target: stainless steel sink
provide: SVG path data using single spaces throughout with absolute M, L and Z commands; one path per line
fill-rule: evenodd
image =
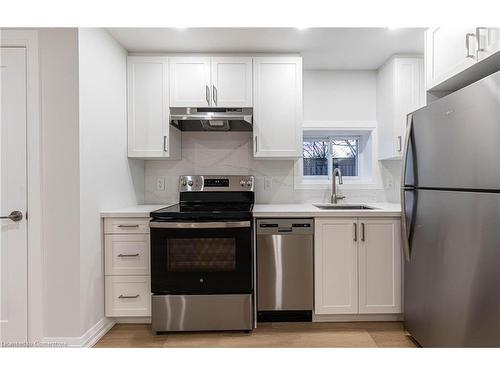
M 321 209 L 342 210 L 372 210 L 376 208 L 372 207 L 366 205 L 346 204 L 338 204 L 324 203 L 321 203 L 317 204 L 313 204 L 314 206 L 319 208 Z

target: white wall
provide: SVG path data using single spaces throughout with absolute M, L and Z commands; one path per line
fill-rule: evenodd
M 80 282 L 79 245 L 80 237 L 79 224 L 80 226 L 79 140 L 78 54 L 77 29 L 40 29 L 39 34 L 42 155 L 42 167 L 43 273 L 44 337 L 80 336 L 79 314 L 80 302 L 79 286 Z
M 252 139 L 250 133 L 227 133 L 194 132 L 182 134 L 182 161 L 146 161 L 145 178 L 146 193 L 145 200 L 149 203 L 169 203 L 178 201 L 177 185 L 179 174 L 253 174 L 256 178 L 256 198 L 258 203 L 282 203 L 326 201 L 330 193 L 330 188 L 302 189 L 294 189 L 294 161 L 255 160 L 252 155 Z M 376 71 L 309 71 L 305 70 L 304 75 L 304 121 L 376 121 Z M 345 184 L 343 192 L 350 201 L 362 200 L 367 202 L 386 201 L 392 198 L 391 192 L 387 192 L 381 188 L 377 189 L 353 188 L 345 189 Z M 166 177 L 166 191 L 156 191 L 156 177 Z M 272 177 L 273 185 L 272 190 L 264 190 L 264 177 Z M 382 174 L 382 180 L 389 171 L 386 167 L 373 172 Z
M 100 218 L 99 213 L 103 209 L 133 205 L 144 201 L 144 162 L 127 159 L 126 92 L 126 51 L 103 29 L 60 29 L 39 29 L 40 80 L 42 152 L 43 270 L 43 334 L 45 340 L 66 342 L 79 345 L 86 332 L 104 317 L 104 289 Z
M 90 29 L 79 29 L 79 60 L 80 124 L 79 140 L 80 148 L 80 288 L 81 314 L 81 333 L 85 332 L 104 316 L 104 300 L 103 255 L 101 247 L 101 233 L 99 212 L 105 209 L 127 206 L 142 202 L 144 198 L 144 161 L 127 159 L 126 80 L 126 59 L 127 53 L 104 29 Z
M 304 107 L 304 121 L 330 120 L 341 121 L 352 121 L 356 120 L 365 121 L 376 121 L 376 71 L 364 70 L 305 70 L 303 73 L 303 83 L 304 91 L 303 95 Z

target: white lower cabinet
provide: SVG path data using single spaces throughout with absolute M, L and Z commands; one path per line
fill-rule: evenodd
M 105 276 L 106 300 L 106 317 L 146 317 L 151 316 L 151 304 L 150 281 L 150 275 L 144 276 Z
M 373 218 L 353 217 L 351 218 L 315 218 L 315 314 L 356 314 L 401 313 L 401 254 L 399 224 L 400 218 Z
M 358 312 L 358 260 L 357 243 L 355 239 L 356 233 L 357 219 L 353 218 L 340 219 L 315 219 L 315 314 L 350 314 Z
M 359 218 L 360 238 L 358 252 L 359 296 L 359 313 L 401 313 L 401 296 L 402 292 L 401 267 L 402 263 L 400 237 L 400 219 L 365 218 Z
M 105 312 L 107 317 L 151 317 L 150 259 L 150 249 L 149 218 L 130 218 L 104 218 L 104 232 L 105 284 Z

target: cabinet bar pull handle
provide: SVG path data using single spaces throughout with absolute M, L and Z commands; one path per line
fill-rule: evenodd
M 215 105 L 217 106 L 217 90 L 214 84 L 213 87 L 213 100 Z
M 477 27 L 476 29 L 477 47 L 477 51 L 480 52 L 484 52 L 486 49 L 487 40 L 488 36 L 488 29 L 485 27 Z M 484 39 L 482 39 L 481 35 L 481 31 L 485 31 Z M 483 40 L 486 42 L 483 46 L 483 43 L 480 42 Z
M 258 147 L 257 136 L 254 137 L 255 143 L 255 153 L 259 152 L 258 151 Z
M 139 224 L 129 225 L 123 224 L 118 225 L 119 228 L 138 228 L 139 226 Z
M 400 152 L 402 151 L 402 136 L 398 136 L 397 138 L 398 142 L 398 147 L 397 151 Z
M 471 37 L 475 37 L 477 36 L 473 33 L 467 33 L 466 36 L 466 58 L 475 58 L 475 56 L 474 54 L 470 52 L 470 39 Z
M 365 239 L 365 224 L 363 223 L 361 223 L 361 241 L 363 241 L 364 243 Z
M 138 294 L 134 296 L 122 295 L 121 295 L 117 298 L 122 299 L 134 299 L 139 297 L 140 295 Z
M 121 257 L 137 257 L 141 254 L 137 253 L 135 254 L 119 254 L 116 256 Z
M 206 85 L 206 100 L 209 107 L 210 105 L 210 89 L 208 85 Z
M 165 152 L 168 152 L 168 144 L 167 139 L 168 141 L 167 135 L 164 135 L 163 144 L 163 148 Z
M 354 236 L 353 238 L 354 242 L 357 242 L 357 223 L 353 223 Z

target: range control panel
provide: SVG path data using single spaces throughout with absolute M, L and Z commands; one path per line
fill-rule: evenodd
M 179 177 L 179 192 L 194 191 L 254 191 L 255 181 L 254 176 L 248 175 L 230 175 L 224 176 L 202 175 L 188 175 Z

